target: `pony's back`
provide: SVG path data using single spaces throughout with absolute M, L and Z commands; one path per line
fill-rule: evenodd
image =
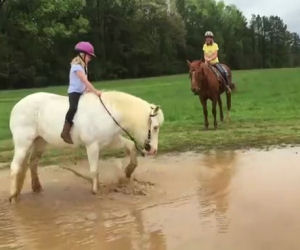
M 16 103 L 11 112 L 10 117 L 10 129 L 13 136 L 14 140 L 17 139 L 17 135 L 19 134 L 21 135 L 27 131 L 31 131 L 30 136 L 35 136 L 37 133 L 37 126 L 39 110 L 47 99 L 57 96 L 53 94 L 40 92 L 41 93 L 37 93 L 31 94 L 27 96 L 22 99 L 17 103 Z

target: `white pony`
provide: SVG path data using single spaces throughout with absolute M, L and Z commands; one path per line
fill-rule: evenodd
M 137 164 L 137 160 L 135 144 L 122 136 L 123 131 L 116 123 L 101 103 L 98 97 L 91 93 L 84 94 L 80 99 L 77 111 L 74 118 L 74 125 L 71 131 L 71 135 L 74 145 L 67 144 L 59 137 L 63 127 L 65 117 L 68 107 L 68 97 L 47 93 L 34 93 L 22 99 L 16 104 L 12 110 L 10 118 L 10 129 L 13 135 L 14 149 L 14 156 L 11 165 L 11 186 L 10 201 L 18 197 L 22 188 L 26 171 L 29 165 L 31 171 L 32 189 L 35 192 L 39 192 L 41 188 L 37 170 L 38 163 L 47 143 L 59 147 L 75 147 L 81 145 L 86 147 L 92 182 L 92 192 L 97 194 L 98 188 L 98 172 L 99 151 L 105 147 L 126 148 L 126 152 L 130 157 L 130 161 L 125 170 L 127 176 L 129 179 Z M 164 118 L 162 110 L 158 107 L 139 98 L 125 93 L 113 91 L 103 92 L 101 97 L 104 104 L 116 121 L 133 136 L 138 144 L 143 146 L 143 151 L 150 155 L 156 154 L 158 147 L 158 139 L 159 129 L 163 122 Z

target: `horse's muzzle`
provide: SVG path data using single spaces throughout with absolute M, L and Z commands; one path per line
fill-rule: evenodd
M 191 91 L 195 94 L 193 95 L 198 95 L 200 90 L 201 89 L 192 88 Z
M 157 152 L 157 150 L 152 148 L 150 144 L 146 143 L 144 146 L 144 150 L 145 150 L 147 155 L 155 155 Z
M 148 153 L 151 149 L 151 145 L 148 143 L 147 142 L 144 146 L 145 149 Z

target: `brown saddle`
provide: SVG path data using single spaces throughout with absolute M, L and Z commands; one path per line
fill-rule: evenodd
M 209 64 L 209 67 L 216 76 L 220 84 L 225 84 L 225 80 L 224 77 L 218 69 L 214 66 Z M 226 72 L 228 74 L 227 70 L 224 64 L 221 64 L 222 67 L 225 73 Z

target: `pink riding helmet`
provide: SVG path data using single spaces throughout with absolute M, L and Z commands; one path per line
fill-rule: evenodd
M 96 55 L 94 53 L 94 49 L 93 45 L 90 42 L 82 41 L 76 44 L 75 49 L 76 51 L 85 53 L 94 57 L 96 57 Z

